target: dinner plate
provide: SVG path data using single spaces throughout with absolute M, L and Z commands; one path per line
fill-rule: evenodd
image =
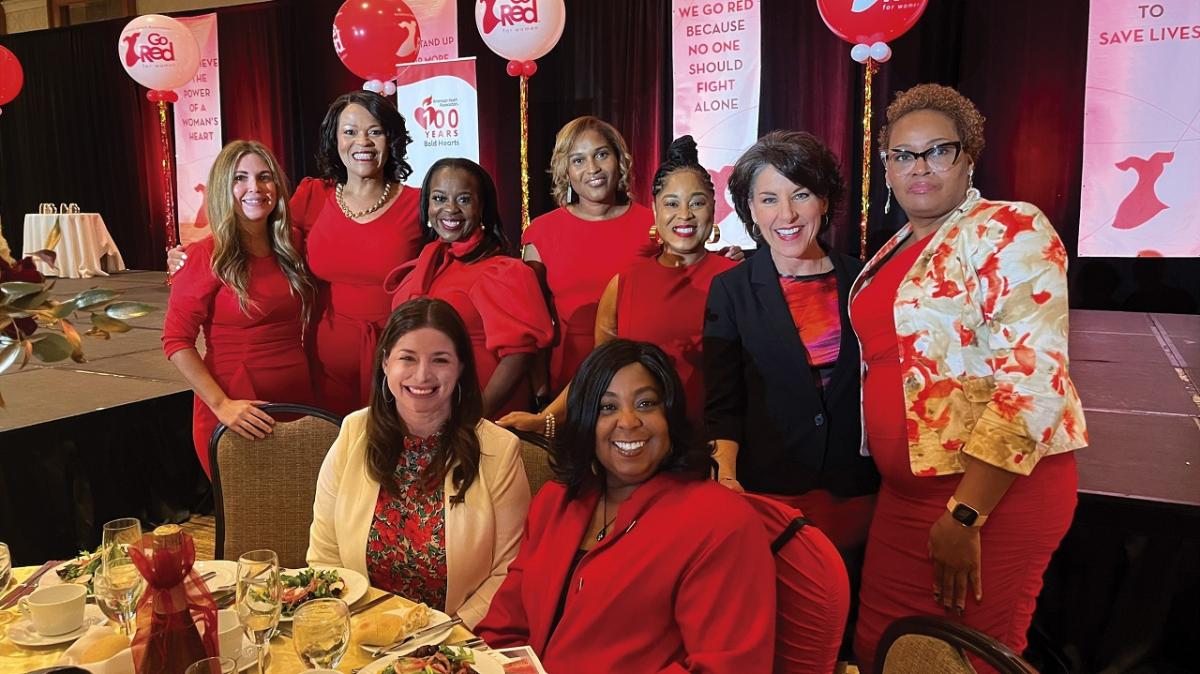
M 340 598 L 349 606 L 365 596 L 369 588 L 369 582 L 367 578 L 358 572 L 346 568 L 323 566 L 316 566 L 293 569 L 283 569 L 282 573 L 288 575 L 294 575 L 309 568 L 313 568 L 321 570 L 336 570 L 347 585 Z M 280 622 L 291 622 L 292 618 L 281 614 Z
M 62 584 L 66 582 L 60 578 L 57 572 L 61 569 L 74 562 L 76 560 L 68 560 L 54 567 L 45 573 L 38 579 L 37 587 L 49 587 Z M 93 594 L 90 588 L 87 595 L 90 598 Z
M 211 572 L 217 574 L 205 582 L 210 591 L 235 587 L 238 564 L 234 561 L 224 560 L 209 560 L 207 561 L 196 561 L 193 567 L 196 572 L 201 576 Z
M 33 627 L 32 623 L 28 618 L 23 618 L 15 622 L 8 627 L 8 639 L 17 645 L 29 647 L 37 647 L 58 645 L 76 640 L 85 635 L 92 626 L 105 624 L 107 620 L 100 608 L 93 604 L 87 604 L 85 608 L 83 621 L 80 627 L 74 631 L 59 635 L 48 636 L 39 634 Z
M 451 625 L 439 630 L 424 635 L 406 644 L 402 647 L 389 654 L 389 656 L 396 655 L 406 655 L 423 646 L 433 644 L 441 644 L 449 635 L 455 626 Z M 452 620 L 449 615 L 435 609 L 430 609 L 430 620 L 425 626 L 415 631 Z M 371 645 L 360 644 L 362 648 L 370 653 L 375 652 L 371 649 L 382 645 L 378 644 Z M 400 615 L 408 610 L 406 607 L 383 612 Z
M 504 674 L 504 668 L 499 658 L 504 657 L 492 652 L 487 652 L 474 649 L 461 649 L 473 651 L 475 661 L 471 668 L 478 674 Z M 375 661 L 359 670 L 359 674 L 378 674 L 404 656 L 392 654 Z

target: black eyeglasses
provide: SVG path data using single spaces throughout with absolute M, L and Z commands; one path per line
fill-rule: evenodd
M 924 159 L 929 168 L 938 172 L 945 172 L 955 165 L 961 153 L 962 143 L 958 141 L 936 144 L 922 152 L 894 149 L 887 151 L 881 151 L 880 155 L 885 164 L 901 175 L 909 174 L 914 168 L 918 159 Z

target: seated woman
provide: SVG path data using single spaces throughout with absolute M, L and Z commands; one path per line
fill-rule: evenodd
M 555 330 L 535 272 L 511 254 L 500 218 L 496 189 L 490 175 L 477 163 L 464 158 L 443 158 L 434 163 L 427 173 L 421 191 L 420 215 L 431 239 L 417 259 L 399 266 L 385 279 L 385 289 L 393 293 L 393 307 L 415 297 L 427 296 L 447 300 L 457 311 L 467 327 L 483 392 L 484 417 L 496 418 L 510 411 L 529 408 L 531 395 L 527 376 L 538 350 L 550 346 Z
M 472 628 L 483 617 L 516 552 L 529 505 L 530 493 L 516 437 L 482 418 L 482 400 L 469 338 L 461 319 L 445 301 L 425 298 L 406 302 L 392 314 L 379 340 L 370 406 L 347 416 L 319 474 L 307 560 L 311 564 L 331 564 L 368 574 L 371 584 L 462 618 Z
M 174 275 L 162 337 L 164 352 L 194 390 L 193 439 L 200 464 L 210 476 L 208 440 L 219 421 L 246 439 L 263 438 L 272 431 L 274 420 L 257 406 L 265 401 L 311 404 L 315 395 L 302 339 L 316 292 L 289 218 L 287 189 L 276 159 L 258 142 L 238 140 L 225 146 L 214 162 L 208 177 L 209 192 L 206 205 L 213 235 L 191 246 L 192 263 Z M 196 348 L 196 339 L 203 330 L 207 350 L 202 358 Z
M 740 496 L 709 479 L 713 467 L 708 448 L 692 439 L 682 384 L 662 350 L 650 344 L 618 339 L 598 347 L 584 362 L 571 384 L 566 419 L 550 453 L 556 479 L 538 492 L 517 557 L 477 632 L 493 647 L 529 644 L 549 671 L 577 673 L 688 671 L 712 673 L 771 671 L 775 626 L 775 567 L 762 523 Z

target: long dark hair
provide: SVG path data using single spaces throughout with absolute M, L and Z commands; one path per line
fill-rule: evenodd
M 389 100 L 373 92 L 360 90 L 341 95 L 331 103 L 320 127 L 320 145 L 317 156 L 318 168 L 321 177 L 328 181 L 345 184 L 347 177 L 347 170 L 338 152 L 338 122 L 341 112 L 351 103 L 360 105 L 379 121 L 387 140 L 388 156 L 383 168 L 386 179 L 402 183 L 412 174 L 412 168 L 406 161 L 408 145 L 412 142 L 403 116 Z
M 616 339 L 598 347 L 584 360 L 570 385 L 567 404 L 567 416 L 550 448 L 550 465 L 558 481 L 566 485 L 569 498 L 575 498 L 587 483 L 604 479 L 604 469 L 596 458 L 596 430 L 602 397 L 618 371 L 631 364 L 640 364 L 650 372 L 662 396 L 671 448 L 658 467 L 658 472 L 668 471 L 685 475 L 693 479 L 705 479 L 714 467 L 709 446 L 697 441 L 687 417 L 684 387 L 668 356 L 654 344 L 623 339 Z
M 499 210 L 497 192 L 493 179 L 483 167 L 470 159 L 453 157 L 440 159 L 434 163 L 426 173 L 422 184 L 419 208 L 419 221 L 425 229 L 427 241 L 433 241 L 439 238 L 429 222 L 429 199 L 432 177 L 441 169 L 458 169 L 466 171 L 475 177 L 480 188 L 483 202 L 482 219 L 480 225 L 484 234 L 483 241 L 466 258 L 464 262 L 472 262 L 483 258 L 494 252 L 499 252 L 506 255 L 512 255 L 509 242 L 503 227 Z
M 381 335 L 374 359 L 374 372 L 367 419 L 367 462 L 369 475 L 380 483 L 382 488 L 389 492 L 394 490 L 393 474 L 409 430 L 397 411 L 394 402 L 386 400 L 382 392 L 386 384 L 383 368 L 384 360 L 402 336 L 419 328 L 433 328 L 446 335 L 454 345 L 462 370 L 454 395 L 455 400 L 434 457 L 422 480 L 422 488 L 432 491 L 441 485 L 452 466 L 454 494 L 450 496 L 450 504 L 462 503 L 466 492 L 478 475 L 480 451 L 476 428 L 482 416 L 483 403 L 470 340 L 463 321 L 452 306 L 443 300 L 428 298 L 417 298 L 404 303 L 393 312 Z

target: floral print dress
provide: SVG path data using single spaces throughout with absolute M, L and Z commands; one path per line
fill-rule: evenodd
M 445 606 L 447 590 L 447 573 L 444 508 L 444 489 L 440 482 L 435 490 L 425 490 L 422 485 L 425 471 L 430 467 L 442 438 L 441 432 L 426 438 L 404 437 L 404 448 L 393 474 L 394 488 L 390 491 L 381 485 L 367 542 L 367 567 L 371 585 L 438 609 Z

